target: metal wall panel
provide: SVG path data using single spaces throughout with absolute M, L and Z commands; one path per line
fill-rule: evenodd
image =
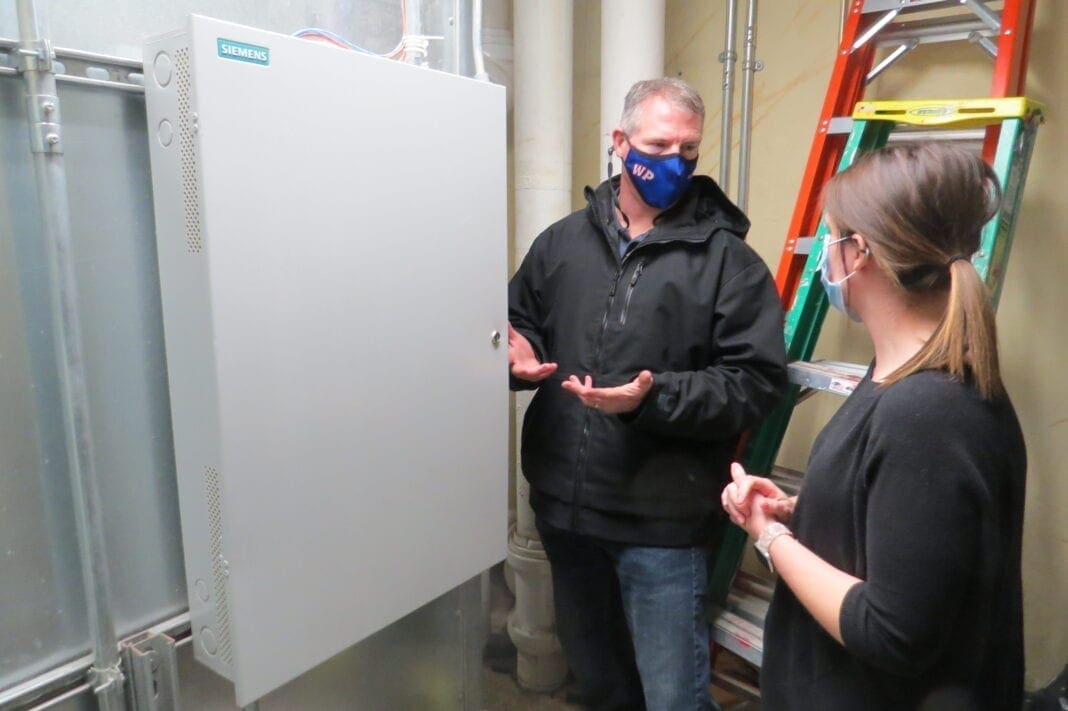
M 481 704 L 481 652 L 485 632 L 482 616 L 479 578 L 474 578 L 259 700 L 258 711 L 479 711 Z M 193 659 L 191 644 L 178 649 L 180 708 L 190 711 L 234 711 L 233 687 Z M 97 707 L 88 688 L 64 700 L 41 707 L 38 711 L 93 711 Z
M 95 449 L 98 459 L 116 618 L 121 635 L 130 633 L 181 611 L 186 604 L 180 542 L 152 211 L 143 97 L 62 84 L 60 94 L 65 117 L 68 182 Z M 0 131 L 3 135 L 0 201 L 0 245 L 4 267 L 0 281 L 0 386 L 3 390 L 0 437 L 0 548 L 5 574 L 0 576 L 0 689 L 86 651 L 85 611 L 64 444 L 48 296 L 49 269 L 40 241 L 40 229 L 20 80 L 4 76 L 0 80 Z
M 120 634 L 128 634 L 175 614 L 186 607 L 178 515 L 174 503 L 177 497 L 163 338 L 143 96 L 70 85 L 62 88 L 60 98 L 66 115 L 80 118 L 68 123 L 66 132 L 68 181 L 87 363 L 89 392 L 102 497 L 107 503 L 106 535 L 115 612 Z
M 47 259 L 40 241 L 39 211 L 31 162 L 21 80 L 0 76 L 0 690 L 88 652 L 88 631 L 67 467 L 50 308 Z

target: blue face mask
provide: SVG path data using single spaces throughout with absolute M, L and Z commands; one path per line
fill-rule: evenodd
M 852 239 L 850 237 L 845 237 L 827 242 L 823 245 L 817 267 L 820 272 L 820 278 L 830 305 L 847 315 L 852 321 L 859 322 L 863 319 L 845 303 L 844 291 L 842 287 L 843 283 L 856 274 L 855 270 L 836 282 L 830 281 L 827 266 L 830 245 L 835 244 Z
M 688 160 L 677 154 L 660 156 L 643 153 L 632 146 L 622 163 L 642 200 L 654 208 L 665 209 L 676 203 L 686 192 L 697 164 L 697 158 Z

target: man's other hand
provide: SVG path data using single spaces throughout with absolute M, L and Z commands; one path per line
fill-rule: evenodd
M 531 382 L 540 382 L 556 371 L 558 367 L 556 363 L 540 363 L 528 339 L 518 332 L 509 323 L 508 336 L 508 355 L 511 374 L 520 379 Z
M 611 414 L 627 413 L 637 409 L 653 385 L 653 377 L 650 371 L 644 370 L 633 380 L 627 384 L 615 387 L 603 388 L 593 387 L 592 379 L 588 374 L 581 382 L 576 375 L 570 376 L 567 381 L 562 382 L 562 387 L 578 396 L 584 405 Z

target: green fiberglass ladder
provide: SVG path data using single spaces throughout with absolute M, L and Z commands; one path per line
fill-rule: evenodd
M 984 227 L 979 250 L 970 259 L 991 291 L 996 306 L 1002 288 L 1021 199 L 1038 125 L 1042 122 L 1042 105 L 1024 98 L 894 101 L 860 101 L 853 112 L 851 129 L 837 171 L 850 167 L 862 153 L 884 146 L 888 141 L 955 140 L 973 143 L 978 153 L 992 128 L 999 128 L 992 164 L 1004 192 L 1000 212 Z M 847 397 L 864 376 L 868 366 L 828 361 L 810 361 L 829 304 L 816 273 L 820 251 L 829 229 L 821 219 L 814 237 L 790 246 L 797 255 L 807 251 L 786 319 L 785 335 L 791 386 L 786 398 L 750 439 L 743 460 L 749 472 L 765 473 L 787 492 L 795 495 L 801 486 L 801 473 L 773 466 L 795 406 L 816 392 L 826 391 Z M 720 545 L 710 577 L 711 599 L 719 603 L 713 614 L 713 642 L 759 667 L 763 650 L 763 623 L 772 592 L 769 583 L 738 570 L 747 535 L 739 528 L 731 526 Z M 717 681 L 755 695 L 758 690 L 741 680 L 717 674 Z

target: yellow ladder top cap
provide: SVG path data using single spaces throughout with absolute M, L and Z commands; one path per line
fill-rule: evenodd
M 998 123 L 1006 119 L 1041 117 L 1044 109 L 1041 103 L 1022 97 L 1004 98 L 899 100 L 878 101 L 861 101 L 856 104 L 852 117 L 856 120 L 878 120 L 920 126 L 940 126 L 960 128 L 979 127 Z

